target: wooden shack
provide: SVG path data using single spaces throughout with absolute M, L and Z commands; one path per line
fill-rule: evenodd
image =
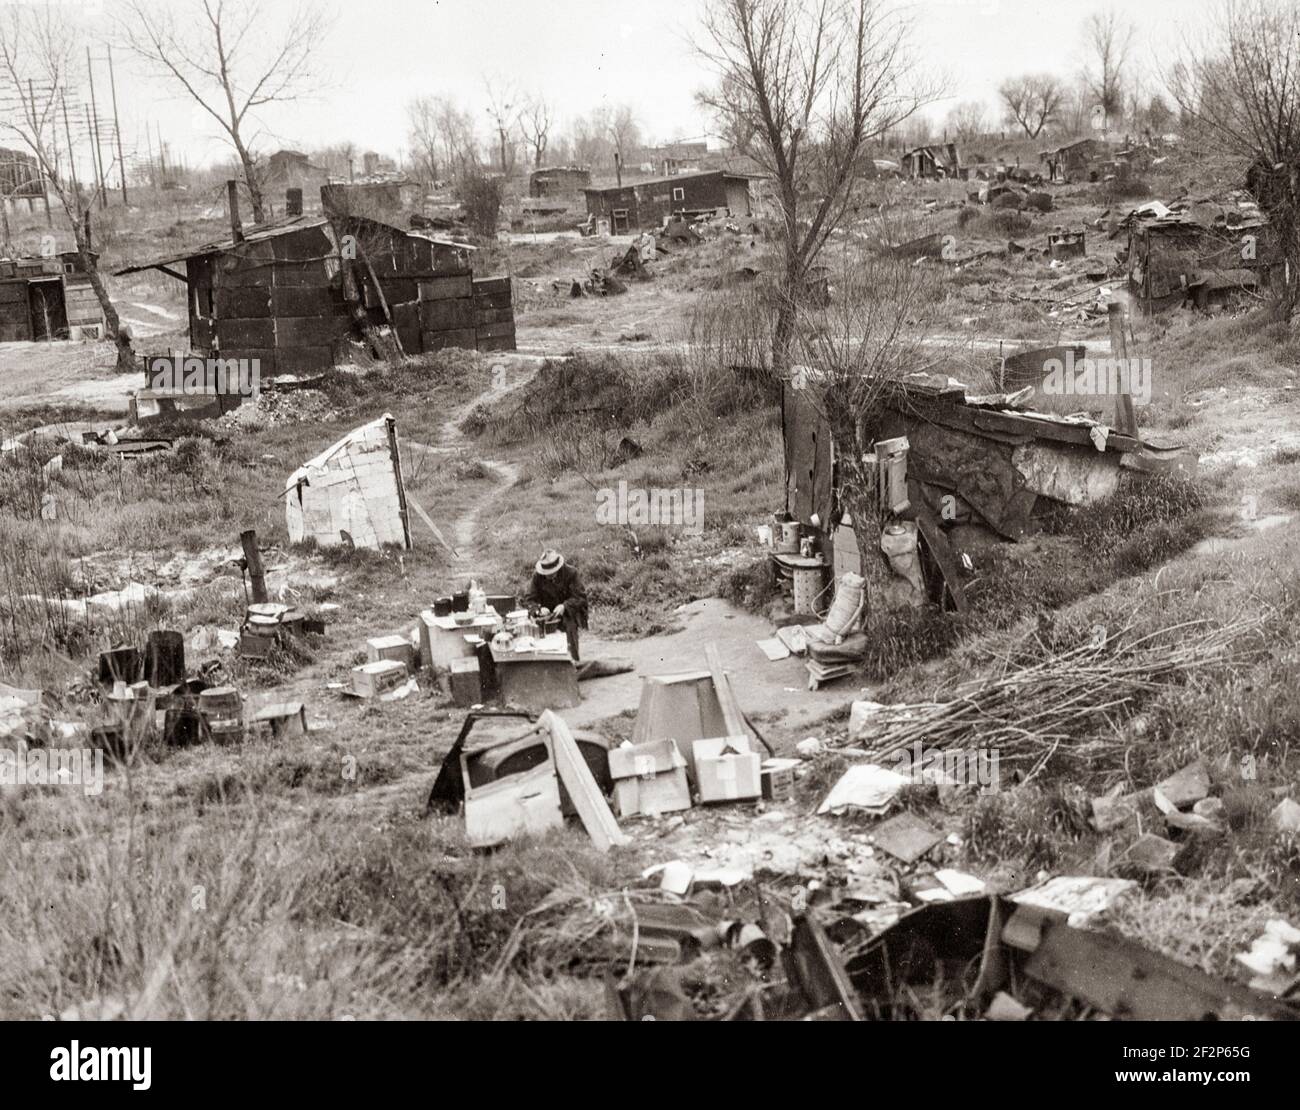
M 104 337 L 105 324 L 101 307 L 77 251 L 68 251 L 45 257 L 27 257 L 0 260 L 0 342 Z
M 641 180 L 621 186 L 584 189 L 588 214 L 595 219 L 607 219 L 614 234 L 660 227 L 669 216 L 679 215 L 691 219 L 720 212 L 735 217 L 751 216 L 750 179 L 747 175 L 713 171 Z
M 298 216 L 259 226 L 226 240 L 119 270 L 119 275 L 154 268 L 187 283 L 190 346 L 195 353 L 230 358 L 257 358 L 262 377 L 291 375 L 327 368 L 347 355 L 349 346 L 374 328 L 390 327 L 407 355 L 449 347 L 492 350 L 514 349 L 514 328 L 509 279 L 499 279 L 477 299 L 471 261 L 475 248 L 398 228 L 361 216 L 327 218 Z M 492 320 L 484 319 L 480 345 L 480 310 L 492 308 Z

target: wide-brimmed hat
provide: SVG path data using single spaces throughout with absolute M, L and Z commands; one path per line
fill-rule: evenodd
M 535 569 L 538 574 L 545 576 L 555 575 L 565 564 L 564 556 L 555 550 L 546 550 L 535 565 Z

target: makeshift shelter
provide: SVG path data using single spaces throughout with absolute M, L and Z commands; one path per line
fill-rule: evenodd
M 490 350 L 514 349 L 514 325 L 508 277 L 475 282 L 471 266 L 474 247 L 403 229 L 363 216 L 315 217 L 298 215 L 242 231 L 235 213 L 231 238 L 120 269 L 119 276 L 153 268 L 187 283 L 190 342 L 193 352 L 208 356 L 257 359 L 263 379 L 324 369 L 347 357 L 350 344 L 384 327 L 391 329 L 407 355 L 449 347 Z M 172 268 L 184 262 L 184 272 Z
M 1268 285 L 1273 268 L 1281 262 L 1275 236 L 1268 219 L 1252 205 L 1247 209 L 1210 203 L 1181 203 L 1170 209 L 1154 201 L 1131 212 L 1119 225 L 1127 231 L 1127 246 L 1121 257 L 1126 267 L 1129 291 L 1138 306 L 1149 314 L 1187 305 L 1203 308 Z
M 105 325 L 102 310 L 77 251 L 67 251 L 47 257 L 24 257 L 0 260 L 0 341 L 34 341 L 76 338 L 103 337 Z
M 291 474 L 285 488 L 286 523 L 290 541 L 296 543 L 311 539 L 325 547 L 350 542 L 353 546 L 377 549 L 386 544 L 399 544 L 409 549 L 411 545 L 407 507 L 393 416 L 387 414 L 354 430 Z
M 734 217 L 751 216 L 750 178 L 743 174 L 711 171 L 674 175 L 631 182 L 623 186 L 584 189 L 588 214 L 594 220 L 607 219 L 614 234 L 657 228 L 670 216 L 681 215 L 689 219 L 721 212 Z
M 882 391 L 875 429 L 881 476 L 876 497 L 882 517 L 914 522 L 922 541 L 949 588 L 959 587 L 945 533 L 957 525 L 977 525 L 1006 540 L 1017 540 L 1036 529 L 1036 516 L 1052 505 L 1082 505 L 1097 501 L 1115 491 L 1121 471 L 1173 474 L 1190 472 L 1196 462 L 1176 444 L 1126 436 L 1095 420 L 1027 411 L 1014 405 L 1015 397 L 969 397 L 963 384 L 941 374 L 914 374 L 888 384 Z M 786 482 L 786 511 L 801 524 L 829 565 L 851 568 L 862 563 L 854 528 L 839 527 L 843 514 L 832 434 L 813 399 L 817 371 L 804 368 L 782 383 L 782 417 Z

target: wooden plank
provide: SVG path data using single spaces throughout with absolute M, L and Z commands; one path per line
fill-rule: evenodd
M 627 844 L 630 838 L 622 832 L 578 746 L 566 722 L 552 710 L 545 710 L 538 719 L 538 725 L 550 732 L 556 769 L 583 824 L 597 849 L 603 852 L 614 846 Z
M 430 530 L 438 541 L 455 557 L 459 559 L 459 553 L 446 539 L 426 511 L 408 494 L 407 501 L 409 505 Z
M 295 348 L 327 346 L 332 340 L 352 333 L 352 322 L 341 305 L 337 315 L 326 315 L 299 317 L 280 317 L 275 320 L 275 341 L 277 347 Z
M 463 330 L 475 327 L 475 313 L 473 301 L 469 298 L 447 299 L 420 302 L 419 317 L 422 330 L 436 332 Z
M 461 276 L 438 277 L 419 281 L 419 299 L 423 301 L 431 301 L 449 298 L 467 298 L 472 296 L 472 278 L 468 274 Z
M 711 643 L 705 646 L 705 656 L 723 716 L 727 736 L 739 736 L 748 735 L 743 714 L 740 710 L 722 665 L 720 654 L 715 644 Z
M 476 328 L 477 337 L 481 339 L 505 338 L 515 335 L 515 324 L 512 320 L 506 323 L 485 324 Z
M 490 308 L 476 307 L 474 311 L 474 322 L 477 328 L 486 325 L 505 324 L 514 325 L 514 313 L 512 308 Z
M 1286 1006 L 1247 988 L 1215 978 L 1118 936 L 1072 928 L 1062 922 L 1046 927 L 1040 945 L 1024 966 L 1026 975 L 1116 1018 L 1136 1020 L 1189 1021 L 1239 1019 L 1245 1017 L 1296 1017 Z
M 345 305 L 340 288 L 328 285 L 288 287 L 277 286 L 271 292 L 270 302 L 273 316 L 281 317 L 307 317 L 345 312 Z
M 511 289 L 511 278 L 507 276 L 493 276 L 495 277 L 477 278 L 473 279 L 473 290 L 476 296 L 481 293 L 485 294 L 510 293 Z
M 913 498 L 914 515 L 920 531 L 938 566 L 957 612 L 964 613 L 969 611 L 970 605 L 965 593 L 961 573 L 961 567 L 942 529 L 938 518 L 920 496 Z
M 461 348 L 469 350 L 477 350 L 477 337 L 475 331 L 471 328 L 462 330 L 442 331 L 434 331 L 424 330 L 421 333 L 423 351 L 432 351 L 447 348 Z
M 215 291 L 215 311 L 218 317 L 231 319 L 238 318 L 264 318 L 272 315 L 270 289 L 264 286 L 234 286 L 227 288 L 220 288 Z

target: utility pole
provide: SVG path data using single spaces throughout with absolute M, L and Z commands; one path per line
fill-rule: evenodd
M 91 107 L 91 113 L 93 124 L 93 138 L 97 164 L 100 194 L 100 203 L 101 209 L 107 208 L 107 200 L 105 178 L 100 138 L 98 114 L 93 77 L 93 68 L 90 47 L 86 47 Z
M 60 90 L 60 96 L 63 119 L 65 130 L 65 138 L 68 146 L 69 166 L 70 175 L 73 186 L 74 195 L 77 199 L 77 205 L 79 209 L 81 203 L 79 185 L 76 172 L 74 148 L 71 135 L 65 90 Z
M 103 207 L 103 184 L 99 164 L 96 159 L 93 144 L 93 137 L 94 133 L 91 121 L 90 107 L 83 103 L 86 119 L 87 139 L 92 140 L 91 161 L 96 193 Z
M 127 206 L 127 189 L 125 163 L 122 145 L 120 123 L 111 50 L 111 45 L 106 45 L 107 56 L 110 79 L 111 98 L 114 117 L 114 127 L 120 172 L 123 206 Z
M 167 177 L 167 168 L 165 152 L 165 146 L 161 134 L 160 124 L 156 124 L 159 147 L 160 170 L 162 182 L 165 185 Z
M 155 190 L 158 188 L 158 182 L 155 167 L 152 143 L 152 138 L 147 123 L 145 128 L 148 158 L 148 168 L 151 188 Z
M 40 188 L 48 227 L 53 228 L 53 223 L 48 194 L 48 186 L 45 178 L 43 168 L 38 160 L 36 167 L 37 182 Z M 33 80 L 28 78 L 28 91 L 31 114 L 29 118 L 35 122 L 39 119 L 36 109 Z

